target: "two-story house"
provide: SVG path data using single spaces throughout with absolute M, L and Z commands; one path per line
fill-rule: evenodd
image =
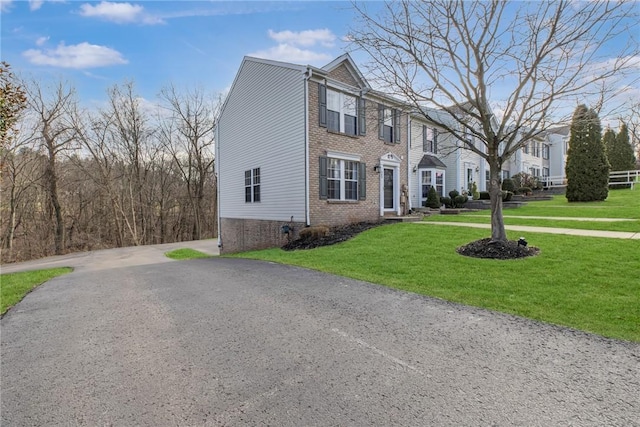
M 244 58 L 223 106 L 216 130 L 216 152 L 219 200 L 219 243 L 222 253 L 227 253 L 282 245 L 286 240 L 281 227 L 289 224 L 296 232 L 308 225 L 335 225 L 363 221 L 374 221 L 389 215 L 401 215 L 410 208 L 407 194 L 408 182 L 408 111 L 402 103 L 371 88 L 350 57 L 347 53 L 321 68 L 248 57 Z

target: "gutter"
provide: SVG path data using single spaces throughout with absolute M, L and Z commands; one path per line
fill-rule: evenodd
M 220 118 L 218 118 L 218 122 L 215 129 L 215 163 L 214 161 L 216 178 L 217 208 L 218 232 L 217 238 L 218 242 L 217 244 L 218 248 L 222 249 L 223 245 L 222 238 L 221 207 L 220 186 L 221 188 L 220 175 L 220 166 L 219 159 L 220 161 L 219 150 L 219 134 Z

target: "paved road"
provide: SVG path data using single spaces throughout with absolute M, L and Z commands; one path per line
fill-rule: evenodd
M 101 269 L 82 268 L 46 283 L 28 296 L 1 320 L 2 426 L 258 426 L 425 426 L 471 426 L 640 425 L 640 346 L 410 294 L 308 270 L 249 260 L 213 258 Z

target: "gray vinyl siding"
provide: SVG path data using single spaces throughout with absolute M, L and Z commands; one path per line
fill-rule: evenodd
M 293 216 L 295 221 L 305 221 L 305 98 L 303 73 L 299 70 L 264 62 L 245 59 L 229 94 L 219 121 L 218 132 L 219 156 L 218 163 L 220 178 L 220 217 L 225 218 L 258 219 L 266 220 L 287 221 Z M 261 201 L 257 203 L 245 203 L 244 190 L 244 171 L 260 167 L 261 179 Z

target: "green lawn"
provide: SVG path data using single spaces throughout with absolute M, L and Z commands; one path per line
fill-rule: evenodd
M 72 272 L 72 268 L 66 267 L 33 271 L 5 274 L 0 275 L 0 295 L 1 299 L 0 310 L 0 314 L 4 314 L 8 309 L 23 299 L 25 295 L 39 285 L 55 277 Z
M 187 248 L 182 248 L 171 251 L 165 253 L 165 256 L 172 259 L 179 260 L 193 259 L 202 258 L 208 258 L 212 256 L 193 249 Z
M 529 244 L 541 248 L 541 253 L 535 257 L 505 261 L 468 258 L 455 253 L 456 247 L 489 235 L 488 230 L 433 225 L 429 226 L 408 223 L 382 226 L 363 233 L 344 243 L 312 250 L 288 252 L 276 249 L 243 253 L 235 256 L 285 263 L 323 271 L 448 300 L 505 312 L 588 331 L 615 338 L 640 341 L 640 281 L 637 276 L 640 263 L 640 243 L 636 240 L 628 240 L 527 233 Z M 519 233 L 508 233 L 510 239 L 518 239 Z
M 610 191 L 607 199 L 602 202 L 576 203 L 568 203 L 563 195 L 555 196 L 551 201 L 529 201 L 527 205 L 517 208 L 503 210 L 504 220 L 505 225 L 519 225 L 549 227 L 630 232 L 640 232 L 640 189 L 631 190 L 625 189 Z M 426 217 L 424 221 L 452 222 L 490 223 L 490 210 L 483 210 L 455 215 L 433 215 Z M 631 219 L 631 221 L 617 221 L 607 222 L 562 220 L 552 218 L 620 218 Z M 550 219 L 526 218 L 507 218 L 511 215 L 516 216 L 534 216 L 547 217 Z

